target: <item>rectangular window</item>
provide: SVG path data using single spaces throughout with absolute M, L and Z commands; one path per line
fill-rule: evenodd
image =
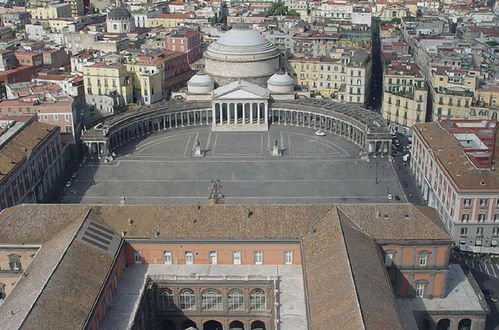
M 217 264 L 217 251 L 210 251 L 209 254 L 209 263 L 212 264 Z
M 233 264 L 236 265 L 241 265 L 241 251 L 233 251 Z
M 419 257 L 419 266 L 421 267 L 425 267 L 427 264 L 428 258 L 428 254 L 426 253 L 421 253 Z
M 461 236 L 466 236 L 467 234 L 467 227 L 462 227 L 460 230 Z
M 480 199 L 480 207 L 486 207 L 488 203 L 487 204 L 487 199 Z
M 499 227 L 493 227 L 492 235 L 496 236 L 499 235 Z
M 471 199 L 464 199 L 464 207 L 471 207 Z
M 133 252 L 134 256 L 134 260 L 136 264 L 141 264 L 142 262 L 142 258 L 143 252 L 142 250 L 138 250 Z
M 186 266 L 187 265 L 192 265 L 194 262 L 194 256 L 192 251 L 185 251 L 184 256 Z
M 470 215 L 468 214 L 462 214 L 462 220 L 460 221 L 464 222 L 468 222 L 469 220 Z
M 263 251 L 255 251 L 254 254 L 254 264 L 257 265 L 262 265 L 263 263 Z
M 482 236 L 483 234 L 483 227 L 477 227 L 476 234 L 478 236 Z
M 173 263 L 172 260 L 172 252 L 170 251 L 164 251 L 164 264 L 168 264 L 169 265 Z
M 293 252 L 291 251 L 285 251 L 284 254 L 284 263 L 285 265 L 289 265 L 293 264 Z
M 416 286 L 416 297 L 423 297 L 424 295 L 425 287 L 425 283 L 417 283 Z
M 478 222 L 484 222 L 485 220 L 486 215 L 484 214 L 479 214 L 478 217 Z

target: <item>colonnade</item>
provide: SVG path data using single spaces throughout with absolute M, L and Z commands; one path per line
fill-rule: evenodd
M 214 118 L 213 125 L 226 125 L 230 124 L 239 125 L 268 124 L 268 102 L 266 99 L 265 102 L 256 101 L 246 102 L 226 101 L 228 102 L 216 101 L 213 102 L 213 113 L 212 117 Z
M 334 117 L 330 115 L 303 110 L 283 108 L 269 109 L 266 102 L 220 102 L 216 101 L 211 109 L 178 110 L 179 111 L 153 115 L 141 118 L 132 117 L 126 118 L 107 128 L 104 133 L 97 138 L 93 134 L 83 135 L 83 140 L 90 155 L 96 155 L 99 159 L 109 155 L 117 148 L 128 143 L 132 140 L 146 136 L 151 133 L 181 127 L 212 125 L 212 129 L 216 130 L 216 125 L 228 131 L 247 130 L 267 130 L 269 124 L 286 125 L 305 127 L 332 133 L 345 138 L 357 145 L 371 157 L 384 156 L 390 153 L 391 144 L 389 139 L 376 139 L 376 134 L 370 134 L 362 127 L 350 122 L 346 119 Z
M 365 130 L 344 120 L 323 114 L 319 114 L 307 111 L 287 109 L 272 109 L 270 116 L 273 124 L 306 127 L 332 133 L 336 135 L 341 136 L 356 144 L 374 157 L 378 155 L 382 157 L 389 154 L 390 148 L 390 141 L 374 140 L 367 136 Z

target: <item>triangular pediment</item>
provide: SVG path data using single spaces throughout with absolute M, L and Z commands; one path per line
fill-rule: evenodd
M 269 99 L 269 93 L 267 89 L 243 80 L 239 80 L 226 85 L 220 87 L 213 91 L 213 99 Z

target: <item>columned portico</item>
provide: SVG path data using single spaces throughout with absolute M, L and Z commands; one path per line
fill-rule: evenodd
M 256 85 L 240 80 L 216 89 L 213 93 L 212 102 L 212 131 L 267 131 L 269 123 L 269 113 L 268 104 L 269 94 L 268 90 Z

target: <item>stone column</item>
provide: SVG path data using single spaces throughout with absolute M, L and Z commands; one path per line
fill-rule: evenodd
M 257 123 L 260 124 L 261 122 L 260 114 L 260 110 L 258 107 L 257 114 Z M 264 104 L 264 114 L 266 111 L 266 107 Z

